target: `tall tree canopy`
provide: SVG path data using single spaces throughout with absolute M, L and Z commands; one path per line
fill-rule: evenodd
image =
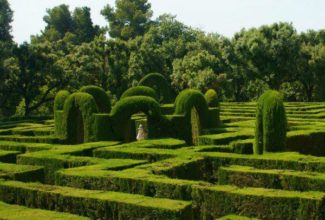
M 13 19 L 13 13 L 7 0 L 0 0 L 0 41 L 10 41 L 12 40 L 11 31 L 12 28 L 11 23 Z
M 151 22 L 150 18 L 152 17 L 151 4 L 146 0 L 116 0 L 115 8 L 109 5 L 104 8 L 101 13 L 106 19 L 109 23 L 109 33 L 112 38 L 117 38 L 127 40 L 137 37 L 135 36 L 143 35 L 148 28 Z

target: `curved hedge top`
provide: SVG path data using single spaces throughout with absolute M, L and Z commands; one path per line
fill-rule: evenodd
M 70 95 L 65 102 L 63 110 L 64 110 L 64 122 L 65 132 L 69 143 L 73 138 L 73 127 L 75 122 L 69 120 L 72 116 L 77 113 L 74 110 L 79 109 L 82 114 L 83 121 L 84 127 L 84 134 L 85 142 L 91 141 L 93 139 L 92 135 L 93 135 L 92 127 L 93 121 L 93 114 L 98 112 L 98 110 L 97 105 L 93 96 L 87 93 L 81 92 L 77 92 Z
M 68 97 L 70 94 L 69 92 L 65 90 L 62 90 L 58 92 L 55 97 L 54 102 L 54 111 L 59 110 L 63 110 L 63 108 L 65 101 Z
M 167 80 L 162 74 L 158 73 L 150 73 L 142 78 L 139 83 L 139 86 L 147 86 L 152 88 L 155 89 L 161 102 L 166 103 L 170 101 L 170 88 L 169 84 Z
M 258 102 L 256 120 L 256 142 L 254 152 L 260 154 L 264 151 L 269 152 L 284 151 L 286 144 L 286 139 L 287 121 L 283 99 L 283 95 L 277 91 L 273 90 L 268 90 L 259 98 Z
M 161 113 L 159 104 L 156 100 L 151 97 L 145 96 L 134 96 L 130 97 L 127 97 L 123 99 L 122 99 L 115 104 L 112 110 L 112 116 L 119 119 L 129 119 L 132 115 L 136 113 L 141 112 L 145 113 L 149 118 L 160 117 Z
M 209 89 L 205 94 L 205 98 L 209 107 L 219 107 L 219 103 L 217 93 L 214 89 Z
M 150 97 L 156 100 L 157 101 L 159 100 L 157 95 L 154 89 L 151 88 L 146 86 L 136 86 L 138 87 L 134 87 L 130 88 L 123 93 L 121 97 L 121 99 L 128 98 L 126 97 L 139 96 L 145 96 Z
M 80 92 L 88 93 L 88 94 L 92 95 L 95 100 L 96 104 L 97 104 L 98 110 L 101 113 L 109 113 L 111 110 L 111 101 L 109 97 L 105 91 L 101 88 L 97 86 L 91 85 L 87 85 L 89 86 L 85 86 L 80 89 Z
M 202 124 L 204 127 L 207 123 L 208 117 L 208 106 L 206 100 L 204 96 L 200 91 L 192 89 L 186 89 L 181 92 L 177 97 L 175 101 L 175 114 L 178 114 L 185 115 L 185 117 L 190 117 L 191 111 L 194 106 L 198 112 L 201 119 Z

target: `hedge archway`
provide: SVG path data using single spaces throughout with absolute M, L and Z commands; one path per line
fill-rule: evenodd
M 66 90 L 62 90 L 58 92 L 55 97 L 54 102 L 54 111 L 61 110 L 63 110 L 64 104 L 66 99 L 69 97 L 70 93 Z
M 120 139 L 125 139 L 128 135 L 127 133 L 129 129 L 128 128 L 132 115 L 137 113 L 142 112 L 147 115 L 148 125 L 148 136 L 150 137 L 151 132 L 155 129 L 155 125 L 159 120 L 161 116 L 160 106 L 158 102 L 151 97 L 145 96 L 132 96 L 122 99 L 116 103 L 112 110 L 112 116 L 116 124 L 114 128 L 117 134 Z
M 150 73 L 142 78 L 139 83 L 139 86 L 147 86 L 153 88 L 156 92 L 159 98 L 159 101 L 163 103 L 167 103 L 169 102 L 171 98 L 170 91 L 170 86 L 167 80 L 162 74 L 158 73 Z
M 97 86 L 91 85 L 87 85 L 89 86 L 85 86 L 80 89 L 80 92 L 88 93 L 88 94 L 92 95 L 97 105 L 99 113 L 109 113 L 111 110 L 111 102 L 110 98 L 106 92 L 101 88 Z
M 97 106 L 95 100 L 91 94 L 80 92 L 78 92 L 71 95 L 66 99 L 63 110 L 64 112 L 63 123 L 64 131 L 66 139 L 69 144 L 77 144 L 85 142 L 89 142 L 94 139 L 93 134 L 93 122 L 94 118 L 93 114 L 98 112 Z
M 137 96 L 147 96 L 152 98 L 156 100 L 157 101 L 159 101 L 158 96 L 154 89 L 151 88 L 146 86 L 135 86 L 137 87 L 132 87 L 126 90 L 122 95 L 120 99 L 124 99 L 128 97 Z
M 177 97 L 175 101 L 175 113 L 173 114 L 183 115 L 187 118 L 190 119 L 191 115 L 191 111 L 193 107 L 195 107 L 198 113 L 200 120 L 201 126 L 204 128 L 208 123 L 207 124 L 208 116 L 208 106 L 206 100 L 204 96 L 200 91 L 192 89 L 186 89 L 181 92 Z

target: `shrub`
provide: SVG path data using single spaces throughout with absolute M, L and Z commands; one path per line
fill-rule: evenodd
M 168 103 L 170 100 L 171 99 L 170 94 L 170 88 L 169 84 L 167 80 L 162 74 L 158 73 L 150 73 L 142 78 L 139 83 L 139 86 L 146 86 L 150 87 L 154 89 L 158 95 L 159 99 L 160 102 L 164 103 Z
M 133 96 L 131 97 L 127 97 L 122 99 L 113 107 L 112 112 L 112 116 L 115 122 L 114 128 L 116 132 L 119 137 L 124 139 L 125 137 L 129 136 L 129 131 L 128 127 L 130 124 L 131 116 L 137 113 L 142 112 L 146 114 L 148 119 L 148 133 L 149 137 L 153 131 L 150 129 L 154 129 L 153 123 L 159 123 L 161 115 L 160 106 L 158 102 L 151 97 L 145 96 Z
M 209 107 L 219 107 L 219 102 L 217 94 L 215 90 L 211 89 L 209 89 L 205 94 L 205 98 Z
M 88 142 L 94 139 L 93 134 L 93 114 L 98 112 L 96 103 L 94 98 L 89 94 L 81 92 L 77 92 L 69 96 L 64 105 L 64 109 L 63 126 L 65 137 L 68 143 L 75 144 L 84 142 Z
M 197 90 L 191 89 L 186 89 L 181 92 L 177 97 L 175 101 L 175 114 L 182 115 L 183 115 L 190 120 L 192 108 L 195 107 L 198 112 L 200 119 L 200 120 L 202 127 L 205 127 L 209 118 L 207 117 L 208 113 L 208 106 L 205 98 L 203 94 Z
M 256 131 L 254 151 L 255 154 L 263 154 L 263 152 L 271 152 L 284 151 L 286 144 L 286 136 L 287 122 L 284 104 L 283 103 L 283 96 L 278 92 L 273 90 L 269 90 L 262 95 L 259 99 L 258 102 L 256 118 Z
M 101 88 L 97 86 L 89 85 L 90 86 L 85 86 L 80 89 L 80 92 L 84 92 L 89 94 L 92 95 L 95 100 L 96 104 L 97 104 L 98 110 L 101 113 L 109 113 L 111 110 L 111 102 L 110 98 L 106 92 Z
M 69 92 L 65 90 L 60 90 L 62 91 L 59 91 L 55 97 L 54 104 L 54 113 L 57 110 L 63 110 L 64 103 L 66 99 L 67 99 L 70 94 Z
M 137 96 L 147 96 L 152 98 L 157 101 L 159 100 L 158 97 L 158 96 L 154 89 L 150 88 L 151 87 L 141 86 L 136 86 L 138 87 L 134 87 L 130 88 L 123 93 L 120 99 L 123 99 L 128 97 Z

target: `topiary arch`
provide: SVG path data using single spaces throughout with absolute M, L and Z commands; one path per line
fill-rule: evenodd
M 111 114 L 115 122 L 114 130 L 115 130 L 117 136 L 124 140 L 129 136 L 128 132 L 129 132 L 128 126 L 130 125 L 131 115 L 141 112 L 145 113 L 147 115 L 148 125 L 148 134 L 149 138 L 154 131 L 151 129 L 155 129 L 154 123 L 159 122 L 161 115 L 160 106 L 158 102 L 154 99 L 150 97 L 146 96 L 133 96 L 122 99 L 116 103 L 112 110 Z
M 269 90 L 260 97 L 258 101 L 256 119 L 256 132 L 254 150 L 254 154 L 263 154 L 263 152 L 273 152 L 284 151 L 286 146 L 286 136 L 287 122 L 284 104 L 283 101 L 283 96 L 278 92 L 273 90 Z
M 219 107 L 220 103 L 219 105 L 218 95 L 217 97 L 217 92 L 213 89 L 209 89 L 205 94 L 205 96 L 207 103 L 209 107 Z
M 69 92 L 65 90 L 60 90 L 62 91 L 59 91 L 55 97 L 54 102 L 54 111 L 61 110 L 63 110 L 63 108 L 65 101 L 68 97 L 70 94 Z
M 158 95 L 159 99 L 159 101 L 163 103 L 167 103 L 169 102 L 171 98 L 170 91 L 170 86 L 167 80 L 162 74 L 158 73 L 150 73 L 142 78 L 139 83 L 139 86 L 146 86 L 150 87 L 154 89 Z
M 97 106 L 95 100 L 92 95 L 82 92 L 78 92 L 71 95 L 66 99 L 63 110 L 64 114 L 63 119 L 63 127 L 65 136 L 67 143 L 72 144 L 77 144 L 85 142 L 89 142 L 94 139 L 93 134 L 93 126 L 92 128 L 94 118 L 93 114 L 98 112 Z
M 208 106 L 206 100 L 204 96 L 200 91 L 192 89 L 186 89 L 181 92 L 177 97 L 175 101 L 175 113 L 173 114 L 180 115 L 184 115 L 186 120 L 191 123 L 186 126 L 191 127 L 191 131 L 192 139 L 193 144 L 199 144 L 195 142 L 200 134 L 201 128 L 207 127 L 209 118 Z
M 101 113 L 109 113 L 111 110 L 111 102 L 110 98 L 106 92 L 101 88 L 97 86 L 91 85 L 87 85 L 89 86 L 85 86 L 80 89 L 80 92 L 88 93 L 88 94 L 92 95 L 95 100 L 96 104 L 97 104 L 98 110 Z
M 139 96 L 147 96 L 152 98 L 156 100 L 157 101 L 159 101 L 158 96 L 154 89 L 151 88 L 146 86 L 137 86 L 128 89 L 122 94 L 121 99 L 128 98 L 126 97 Z

